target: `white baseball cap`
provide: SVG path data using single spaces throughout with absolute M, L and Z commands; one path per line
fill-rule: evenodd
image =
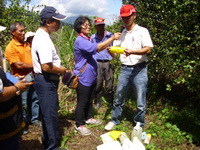
M 35 36 L 35 32 L 34 32 L 28 31 L 30 32 L 26 32 L 25 36 L 25 40 L 26 42 L 28 38 L 34 36 Z
M 6 27 L 0 25 L 0 32 L 6 29 Z

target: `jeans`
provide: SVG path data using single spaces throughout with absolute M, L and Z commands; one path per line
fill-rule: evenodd
M 28 89 L 21 94 L 22 100 L 23 112 L 23 116 L 26 122 L 29 122 L 29 119 L 31 123 L 37 122 L 39 119 L 40 112 L 39 107 L 39 101 L 35 90 L 33 85 L 31 85 Z M 26 111 L 27 109 L 28 113 Z
M 59 80 L 55 81 L 54 80 L 50 80 L 42 75 L 40 74 L 39 74 L 35 76 L 34 85 L 35 88 L 39 99 L 42 116 L 42 123 L 43 135 L 42 139 L 44 147 L 45 150 L 57 150 L 58 148 L 59 140 L 58 121 L 58 111 L 59 107 L 58 96 L 58 86 Z
M 148 80 L 147 71 L 147 65 L 144 66 L 135 68 L 133 67 L 122 66 L 120 74 L 118 79 L 118 83 L 116 91 L 116 98 L 113 105 L 112 116 L 111 121 L 116 124 L 119 124 L 120 122 L 119 118 L 121 116 L 127 95 L 128 90 L 131 85 L 133 92 L 134 93 L 137 106 L 137 109 L 133 118 L 133 123 L 140 122 L 143 127 L 145 123 L 146 104 L 146 100 L 147 84 Z

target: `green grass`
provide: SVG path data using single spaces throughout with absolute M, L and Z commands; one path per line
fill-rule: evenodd
M 190 149 L 196 145 L 198 145 L 199 139 L 199 131 L 197 132 L 190 130 L 190 124 L 192 125 L 194 124 L 190 122 L 186 123 L 181 121 L 183 121 L 185 116 L 191 114 L 195 114 L 195 110 L 186 110 L 183 108 L 181 112 L 175 107 L 161 101 L 158 101 L 151 104 L 148 104 L 147 113 L 146 117 L 147 123 L 144 128 L 143 131 L 152 135 L 152 137 L 149 145 L 145 145 L 147 150 L 171 150 L 171 149 L 175 150 Z M 126 103 L 124 111 L 122 116 L 121 123 L 113 128 L 116 130 L 122 131 L 126 133 L 130 137 L 133 128 L 131 120 L 135 110 L 135 102 L 128 100 Z M 104 130 L 104 125 L 110 120 L 111 114 L 111 109 L 104 103 L 105 111 L 102 112 L 94 111 L 95 117 L 100 119 L 104 122 L 99 126 L 97 128 L 102 131 Z M 66 140 L 70 140 L 73 141 L 73 132 L 64 138 L 63 139 L 63 143 L 66 143 Z M 71 116 L 66 114 L 67 110 L 59 112 L 62 114 L 62 112 L 69 117 Z M 93 127 L 91 124 L 89 127 Z M 188 126 L 186 130 L 185 126 Z M 194 115 L 189 115 L 192 117 Z M 195 124 L 198 125 L 200 124 Z

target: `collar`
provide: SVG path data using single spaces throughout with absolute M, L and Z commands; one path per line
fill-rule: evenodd
M 110 35 L 110 33 L 108 31 L 104 31 L 104 37 L 103 38 L 111 36 Z M 95 38 L 98 38 L 99 40 L 99 37 L 97 33 L 95 33 Z
M 85 35 L 82 33 L 78 33 L 78 36 L 80 36 L 90 41 L 90 37 Z
M 133 28 L 133 29 L 129 31 L 125 28 L 123 31 L 124 32 L 131 33 L 133 31 L 137 31 L 139 27 L 139 25 L 137 23 Z
M 26 42 L 22 43 L 21 43 L 14 39 L 12 39 L 12 41 L 15 45 L 19 46 L 21 46 L 19 45 L 24 46 L 28 44 Z

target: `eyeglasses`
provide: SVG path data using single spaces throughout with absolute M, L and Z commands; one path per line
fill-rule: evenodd
M 83 24 L 82 27 L 84 28 L 88 28 L 86 27 L 90 28 L 91 26 L 91 24 Z

